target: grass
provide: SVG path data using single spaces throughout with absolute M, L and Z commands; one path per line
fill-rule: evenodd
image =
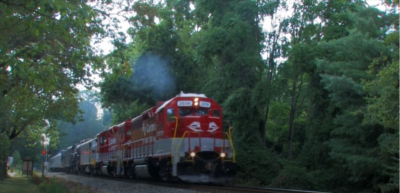
M 60 193 L 94 193 L 98 191 L 96 191 L 87 186 L 83 186 L 82 184 L 65 180 L 64 179 L 56 178 L 52 177 L 54 178 L 47 180 L 47 182 L 39 185 L 39 189 L 45 188 L 43 189 L 47 190 L 45 192 L 51 193 L 55 192 Z
M 50 179 L 45 177 L 44 180 L 41 176 L 41 173 L 33 172 L 33 176 L 26 177 L 26 175 L 22 176 L 22 172 L 20 168 L 22 167 L 13 167 L 14 171 L 14 177 L 7 177 L 4 181 L 0 181 L 0 193 L 26 193 L 24 192 L 31 193 L 91 193 L 98 192 L 88 187 L 86 187 L 79 183 L 69 181 L 54 177 Z M 11 167 L 9 171 L 11 173 Z
M 1 181 L 0 182 L 0 193 L 22 193 L 26 192 L 33 193 L 40 193 L 38 186 L 30 182 L 30 178 L 24 177 L 14 177 L 10 178 L 5 179 L 7 180 Z

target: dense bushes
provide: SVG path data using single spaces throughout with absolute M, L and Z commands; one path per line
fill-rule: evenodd
M 305 168 L 296 166 L 294 165 L 287 165 L 281 170 L 279 174 L 269 186 L 274 188 L 293 189 L 306 190 L 310 190 L 314 189 L 315 185 L 314 185 L 312 180 L 307 172 Z
M 82 185 L 76 183 L 64 181 L 56 178 L 54 177 L 50 179 L 46 178 L 41 178 L 37 173 L 36 175 L 35 171 L 30 181 L 38 186 L 41 193 L 88 193 L 92 191 L 90 189 L 82 188 Z

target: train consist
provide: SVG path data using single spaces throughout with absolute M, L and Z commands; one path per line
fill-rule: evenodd
M 132 178 L 151 178 L 165 181 L 180 180 L 188 182 L 215 183 L 223 183 L 230 180 L 235 176 L 237 169 L 235 161 L 235 153 L 232 142 L 231 127 L 227 133 L 222 130 L 222 108 L 213 100 L 202 94 L 184 93 L 182 92 L 175 97 L 165 102 L 160 102 L 155 106 L 145 111 L 141 115 L 113 126 L 99 133 L 91 139 L 83 140 L 79 143 L 71 146 L 50 158 L 50 171 L 60 171 L 70 173 L 116 176 L 124 176 Z

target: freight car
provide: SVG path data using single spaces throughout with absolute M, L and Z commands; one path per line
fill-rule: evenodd
M 83 141 L 70 147 L 64 151 L 64 161 L 69 159 L 69 164 L 64 163 L 64 172 L 76 172 L 115 176 L 125 176 L 133 178 L 151 178 L 167 181 L 177 179 L 189 182 L 199 182 L 222 183 L 232 179 L 236 175 L 237 167 L 235 160 L 235 153 L 232 142 L 231 129 L 225 133 L 222 128 L 222 108 L 213 100 L 202 94 L 186 93 L 182 92 L 175 97 L 165 102 L 160 102 L 155 106 L 145 111 L 140 115 L 116 125 L 110 127 L 98 134 L 95 138 Z

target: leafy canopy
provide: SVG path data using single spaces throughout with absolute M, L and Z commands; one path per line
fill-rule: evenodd
M 0 38 L 0 105 L 2 109 L 0 116 L 0 133 L 6 133 L 9 139 L 15 139 L 26 127 L 39 133 L 43 132 L 47 133 L 55 130 L 54 124 L 56 119 L 72 121 L 78 111 L 78 99 L 76 85 L 80 83 L 90 88 L 93 83 L 90 79 L 92 70 L 102 68 L 101 57 L 97 56 L 90 44 L 90 39 L 94 36 L 104 34 L 99 18 L 100 14 L 89 6 L 86 1 L 77 0 L 67 1 L 56 0 L 10 1 L 1 0 L 0 5 L 0 11 L 3 15 L 0 19 L 0 30 L 3 34 Z

